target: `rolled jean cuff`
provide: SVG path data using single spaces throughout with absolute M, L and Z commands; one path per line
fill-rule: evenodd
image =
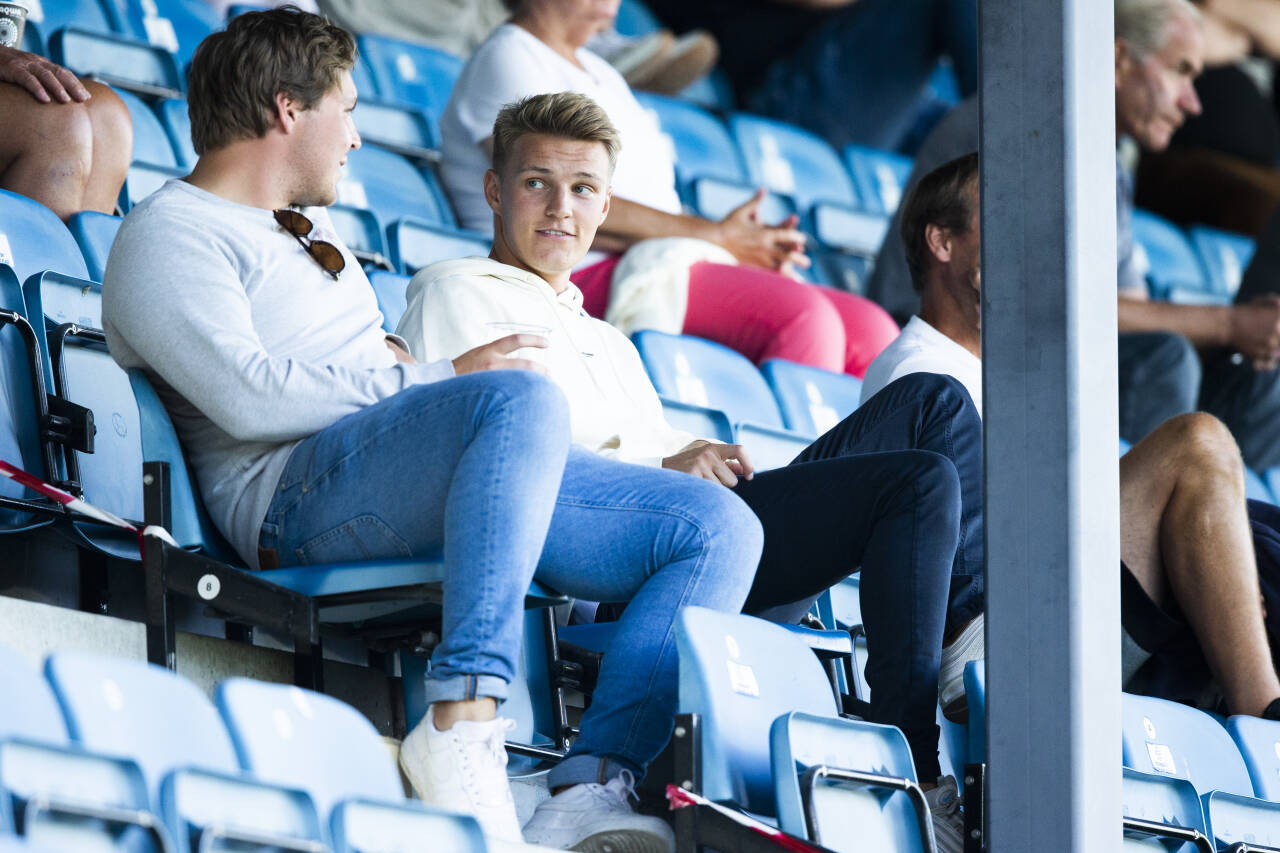
M 644 769 L 621 759 L 584 754 L 570 756 L 558 764 L 549 771 L 547 782 L 550 789 L 585 783 L 605 784 L 624 770 L 630 771 L 638 782 L 644 776 Z
M 483 697 L 495 699 L 500 706 L 508 697 L 508 683 L 500 677 L 485 675 L 460 675 L 443 678 L 436 678 L 428 674 L 424 680 L 424 697 L 427 705 L 441 701 L 466 701 Z

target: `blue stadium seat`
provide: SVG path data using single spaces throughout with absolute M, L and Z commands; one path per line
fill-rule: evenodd
M 1187 706 L 1154 698 L 1124 694 L 1122 698 L 1122 737 L 1124 765 L 1139 771 L 1189 780 L 1200 796 L 1204 807 L 1209 836 L 1217 846 L 1244 842 L 1273 846 L 1280 844 L 1280 805 L 1255 798 L 1253 786 L 1246 765 L 1227 730 L 1213 717 Z
M 811 437 L 817 437 L 833 427 L 857 408 L 861 398 L 862 381 L 854 377 L 780 359 L 773 359 L 762 364 L 760 370 L 777 400 L 786 428 Z
M 1214 848 L 1208 842 L 1206 825 L 1202 805 L 1194 787 L 1185 780 L 1154 774 L 1143 773 L 1126 767 L 1123 771 L 1122 788 L 1122 806 L 1125 822 L 1124 851 L 1169 851 L 1173 853 L 1194 853 L 1198 850 Z M 1180 843 L 1174 838 L 1168 837 L 1171 828 L 1175 831 L 1192 832 L 1201 837 L 1202 848 L 1193 840 Z M 1163 827 L 1137 828 L 1136 821 L 1143 821 Z
M 339 202 L 350 206 L 373 210 L 387 227 L 404 217 L 413 217 L 437 224 L 454 225 L 454 217 L 434 178 L 420 173 L 406 158 L 371 145 L 349 152 L 345 175 L 338 185 Z
M 1251 716 L 1233 716 L 1228 719 L 1226 727 L 1239 749 L 1248 771 L 1253 787 L 1253 792 L 1257 797 L 1273 802 L 1280 802 L 1280 723 Z
M 388 332 L 394 332 L 407 307 L 406 291 L 410 278 L 409 276 L 377 269 L 368 275 L 384 319 L 383 326 Z
M 423 45 L 374 34 L 367 33 L 359 37 L 359 51 L 369 65 L 380 98 L 425 111 L 433 120 L 438 121 L 448 101 L 453 86 L 461 72 L 465 61 L 451 54 Z
M 695 212 L 704 218 L 719 221 L 751 199 L 758 189 L 754 185 L 740 181 L 733 181 L 713 176 L 701 176 L 693 179 L 686 189 L 685 200 Z M 788 217 L 798 212 L 795 203 L 790 197 L 767 190 L 758 210 L 759 221 L 771 225 L 779 224 Z
M 389 268 L 392 264 L 389 258 L 385 238 L 385 232 L 376 214 L 370 210 L 337 204 L 327 207 L 329 218 L 342 241 L 361 263 L 382 268 Z
M 11 266 L 21 282 L 43 270 L 53 270 L 82 278 L 87 274 L 85 263 L 72 235 L 54 213 L 36 201 L 8 191 L 0 190 L 0 265 Z
M 378 145 L 410 157 L 428 159 L 441 144 L 437 124 L 421 110 L 361 97 L 353 114 L 355 125 L 364 142 Z
M 412 218 L 404 218 L 388 227 L 390 253 L 393 264 L 404 273 L 411 275 L 421 268 L 440 261 L 472 256 L 488 257 L 492 241 L 483 235 L 454 228 L 442 226 Z
M 11 268 L 0 266 L 0 458 L 42 479 L 50 479 L 49 467 L 53 459 L 52 453 L 46 456 L 39 429 L 46 389 L 40 359 L 39 336 L 27 322 L 25 304 L 20 284 Z M 20 506 L 0 505 L 0 532 L 16 532 L 32 525 L 33 521 Z M 35 497 L 14 481 L 4 478 L 0 482 L 0 499 L 30 500 Z
M 852 176 L 862 207 L 868 211 L 892 215 L 902 201 L 913 165 L 911 158 L 904 155 L 857 144 L 850 144 L 844 148 L 842 154 Z
M 733 428 L 728 417 L 724 412 L 694 405 L 667 398 L 662 398 L 663 415 L 668 424 L 674 428 L 687 432 L 697 437 L 727 443 L 734 443 L 735 439 Z
M 199 0 L 124 0 L 127 4 L 127 19 L 129 32 L 136 38 L 174 54 L 179 68 L 186 68 L 198 44 L 212 32 L 222 27 L 223 22 L 212 6 Z
M 786 430 L 770 428 L 744 422 L 738 424 L 736 430 L 736 442 L 743 445 L 753 464 L 756 471 L 765 471 L 786 466 L 811 443 L 807 436 Z
M 985 763 L 987 756 L 986 700 L 985 689 L 985 661 L 971 661 L 965 664 L 963 675 L 964 686 L 970 722 L 968 728 L 969 741 L 968 749 L 971 762 Z
M 774 191 L 792 196 L 802 211 L 806 211 L 818 201 L 833 202 L 857 208 L 859 201 L 852 179 L 837 154 L 826 141 L 802 128 L 762 117 L 739 113 L 730 117 L 729 126 L 752 180 Z
M 924 837 L 932 837 L 927 807 L 914 781 L 914 768 L 905 739 L 897 729 L 838 718 L 827 678 L 803 644 L 787 630 L 765 621 L 691 606 L 677 614 L 676 636 L 679 659 L 679 714 L 697 714 L 699 742 L 694 745 L 702 772 L 700 794 L 714 802 L 729 803 L 756 815 L 777 816 L 780 829 L 815 841 L 852 836 L 868 842 L 869 849 L 925 850 Z M 696 809 L 677 813 L 677 833 L 685 833 L 699 818 Z M 879 778 L 852 784 L 840 771 L 866 772 Z M 695 729 L 683 715 L 676 719 L 686 738 Z M 722 848 L 694 826 L 699 842 Z M 829 771 L 808 774 L 809 767 L 825 765 Z M 676 767 L 677 778 L 689 778 L 682 767 Z
M 890 217 L 884 214 L 865 211 L 843 205 L 823 203 L 815 206 L 811 215 L 811 230 L 822 245 L 859 258 L 874 259 L 878 253 L 890 224 Z
M 399 774 L 383 741 L 369 721 L 349 705 L 323 694 L 236 677 L 221 683 L 215 698 L 232 736 L 243 767 L 259 779 L 308 792 L 331 831 L 332 843 L 337 851 L 402 848 L 410 841 L 431 838 L 433 848 L 484 853 L 486 844 L 474 818 L 441 814 L 405 800 Z
M 117 93 L 128 107 L 133 125 L 133 147 L 131 161 L 174 168 L 178 165 L 173 146 L 169 137 L 159 119 L 143 100 L 130 92 L 117 90 Z
M 72 216 L 68 223 L 68 227 L 80 249 L 87 267 L 87 278 L 96 281 L 102 281 L 109 252 L 122 221 L 122 217 L 112 216 L 93 211 L 83 211 Z
M 187 101 L 181 98 L 171 98 L 163 100 L 156 105 L 156 111 L 171 145 L 177 166 L 188 171 L 194 168 L 198 156 L 195 151 L 192 141 Z
M 863 295 L 872 266 L 871 257 L 851 254 L 840 250 L 828 251 L 817 249 L 808 251 L 814 263 L 814 268 L 820 271 L 823 282 L 830 286 L 856 294 Z
M 747 179 L 747 174 L 736 146 L 726 127 L 720 119 L 698 106 L 683 100 L 644 92 L 636 92 L 640 104 L 655 114 L 665 135 L 672 140 L 676 172 L 682 189 L 687 189 L 694 179 L 705 177 L 712 177 L 735 183 L 744 183 Z
M 24 49 L 39 48 L 33 51 L 47 56 L 48 42 L 53 33 L 64 27 L 73 26 L 83 30 L 107 34 L 122 32 L 120 22 L 123 11 L 116 7 L 114 0 L 61 0 L 57 2 L 29 4 L 28 14 L 24 35 Z
M 697 406 L 723 410 L 735 425 L 747 422 L 777 429 L 785 427 L 777 403 L 763 377 L 746 358 L 720 344 L 699 338 L 643 330 L 633 334 L 633 341 L 660 396 Z
M 0 679 L 5 685 L 6 700 L 0 704 L 0 835 L 18 828 L 35 843 L 44 843 L 56 850 L 162 850 L 167 834 L 151 810 L 141 769 L 128 759 L 95 755 L 73 745 L 54 693 L 37 668 L 8 647 L 0 646 Z
M 1133 233 L 1136 242 L 1144 251 L 1150 267 L 1147 274 L 1152 297 L 1163 299 L 1177 298 L 1181 294 L 1187 302 L 1199 294 L 1210 295 L 1208 279 L 1194 249 L 1184 233 L 1176 226 L 1161 217 L 1143 210 L 1135 210 L 1133 217 Z
M 154 165 L 135 161 L 129 168 L 118 202 L 119 207 L 126 213 L 135 205 L 160 188 L 170 179 L 186 176 L 187 172 L 181 168 Z
M 1256 246 L 1254 239 L 1244 235 L 1199 225 L 1189 227 L 1190 239 L 1207 271 L 1210 285 L 1216 293 L 1234 296 L 1238 289 L 1245 270 L 1252 259 Z
M 164 49 L 136 40 L 68 27 L 53 34 L 49 42 L 50 58 L 83 76 L 95 76 L 115 86 L 158 96 L 164 96 L 183 91 L 183 79 L 173 54 Z
M 649 9 L 639 0 L 622 0 L 618 7 L 614 23 L 614 27 L 621 35 L 634 37 L 648 34 L 661 28 L 661 24 Z
M 140 767 L 156 812 L 164 817 L 167 830 L 180 851 L 236 848 L 235 842 L 247 843 L 260 836 L 260 846 L 273 837 L 285 842 L 320 842 L 323 836 L 314 807 L 306 795 L 249 779 L 242 773 L 229 735 L 214 705 L 193 683 L 168 670 L 142 662 L 85 653 L 56 653 L 47 660 L 46 673 L 58 697 L 74 741 L 97 753 L 128 757 Z
M 1244 471 L 1245 475 L 1246 498 L 1275 504 L 1277 500 L 1272 483 L 1247 466 Z

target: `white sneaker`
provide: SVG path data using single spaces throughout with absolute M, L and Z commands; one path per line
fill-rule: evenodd
M 948 775 L 938 779 L 937 788 L 924 792 L 931 811 L 937 853 L 963 853 L 964 843 L 964 826 L 957 786 L 954 777 Z
M 940 702 L 945 713 L 953 710 L 949 708 L 964 698 L 963 672 L 968 661 L 980 660 L 985 657 L 985 615 L 980 613 L 963 629 L 958 637 L 942 649 L 939 673 Z
M 561 849 L 570 849 L 587 853 L 675 853 L 675 836 L 670 826 L 660 818 L 636 814 L 628 800 L 636 798 L 632 773 L 625 771 L 605 784 L 585 783 L 572 786 L 540 804 L 524 828 L 525 843 Z
M 433 705 L 401 745 L 399 761 L 416 795 L 425 803 L 442 809 L 471 815 L 477 819 L 486 835 L 517 842 L 522 838 L 506 772 L 507 758 L 504 746 L 506 734 L 515 727 L 515 722 L 500 717 L 488 722 L 458 721 L 447 731 L 438 731 L 433 722 Z

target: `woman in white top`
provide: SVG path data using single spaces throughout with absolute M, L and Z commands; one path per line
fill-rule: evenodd
M 774 227 L 758 222 L 759 199 L 753 199 L 718 222 L 684 214 L 676 192 L 672 152 L 654 117 L 640 106 L 624 80 L 609 64 L 583 47 L 593 34 L 612 23 L 619 0 L 507 0 L 514 13 L 511 22 L 499 27 L 475 52 L 461 74 L 442 119 L 444 183 L 464 227 L 492 233 L 492 214 L 483 197 L 482 175 L 490 166 L 492 124 L 502 105 L 543 92 L 577 91 L 600 103 L 622 135 L 623 144 L 613 178 L 611 210 L 574 282 L 584 292 L 584 308 L 627 329 L 655 325 L 719 341 L 759 363 L 777 357 L 861 376 L 872 359 L 898 332 L 891 318 L 874 304 L 855 295 L 793 280 L 794 268 L 809 265 L 794 217 Z M 631 248 L 654 238 L 697 238 L 654 244 Z M 668 273 L 655 284 L 653 267 Z M 650 288 L 637 297 L 636 280 Z M 626 312 L 619 315 L 621 294 L 625 292 Z M 624 272 L 613 276 L 621 261 Z

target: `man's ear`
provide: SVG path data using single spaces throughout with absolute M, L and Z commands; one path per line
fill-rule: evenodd
M 285 133 L 290 133 L 296 123 L 298 114 L 302 111 L 301 105 L 291 96 L 285 92 L 278 92 L 275 97 L 275 119 L 277 129 Z
M 951 259 L 952 247 L 952 235 L 949 229 L 935 224 L 931 223 L 925 226 L 924 236 L 927 247 L 936 260 L 942 263 L 949 263 Z
M 1117 37 L 1114 41 L 1115 63 L 1115 83 L 1117 90 L 1121 87 L 1122 81 L 1127 74 L 1133 62 L 1134 58 L 1128 43 L 1122 38 Z
M 484 196 L 486 201 L 493 213 L 501 215 L 501 184 L 500 179 L 496 171 L 491 168 L 486 171 L 484 175 Z
M 612 197 L 612 188 L 610 185 L 605 192 L 605 201 L 601 213 L 601 217 L 600 224 L 602 225 L 607 218 L 610 210 Z

